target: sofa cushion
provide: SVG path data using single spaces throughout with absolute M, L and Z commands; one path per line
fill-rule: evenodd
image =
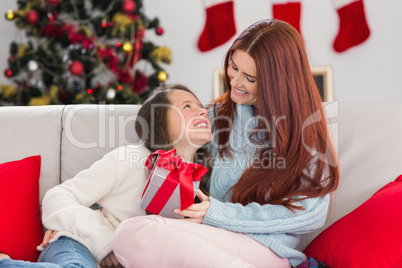
M 74 177 L 79 172 L 90 167 L 93 163 L 102 158 L 105 154 L 114 149 L 121 146 L 137 143 L 139 140 L 134 129 L 134 121 L 141 105 L 100 105 L 82 104 L 80 105 L 67 105 L 63 112 L 62 125 L 61 170 L 61 182 Z
M 0 164 L 0 209 L 1 213 L 0 228 L 0 252 L 10 255 L 12 259 L 31 261 L 36 261 L 39 255 L 35 248 L 41 243 L 44 234 L 40 216 L 39 197 L 39 182 L 41 163 L 41 156 L 32 156 L 19 160 Z
M 330 117 L 334 127 L 332 133 L 337 135 L 338 153 L 340 174 L 339 187 L 331 195 L 330 208 L 325 225 L 322 230 L 328 227 L 338 220 L 358 207 L 371 197 L 376 191 L 396 178 L 402 171 L 401 161 L 402 157 L 402 104 L 397 102 L 392 103 L 370 102 L 343 102 L 338 102 L 338 111 L 336 111 L 336 103 L 329 104 L 334 111 Z M 298 248 L 303 251 L 306 247 L 321 231 L 301 235 L 302 242 Z
M 402 174 L 393 182 L 391 182 L 379 190 L 369 199 L 360 206 L 340 219 L 325 230 L 312 241 L 304 251 L 305 254 L 325 263 L 330 267 L 402 267 L 402 230 L 400 227 L 402 220 Z
M 60 183 L 60 159 L 61 121 L 64 105 L 50 105 L 48 106 L 20 106 L 0 107 L 0 124 L 1 128 L 0 135 L 0 163 L 11 161 L 34 155 L 41 155 L 40 198 L 41 201 L 46 191 Z

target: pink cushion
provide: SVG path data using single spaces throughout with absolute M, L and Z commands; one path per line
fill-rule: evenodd
M 0 164 L 0 213 L 1 217 L 0 222 L 0 252 L 10 255 L 12 259 L 31 261 L 36 261 L 38 257 L 39 253 L 36 248 L 41 242 L 44 234 L 40 216 L 39 193 L 39 181 L 41 162 L 41 156 L 33 156 L 20 160 Z
M 304 251 L 305 254 L 314 258 L 319 261 L 323 262 L 330 267 L 382 267 L 402 267 L 402 228 L 400 227 L 402 222 L 402 174 L 395 181 L 388 184 L 375 193 L 371 198 L 353 211 L 343 217 L 326 229 L 312 241 Z

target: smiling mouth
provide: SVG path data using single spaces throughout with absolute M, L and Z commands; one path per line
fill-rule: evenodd
M 247 92 L 239 90 L 236 88 L 234 88 L 235 91 L 240 94 L 250 94 Z
M 194 125 L 196 128 L 208 128 L 208 124 L 205 122 L 200 122 Z

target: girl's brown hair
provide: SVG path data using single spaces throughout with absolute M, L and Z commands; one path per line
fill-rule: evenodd
M 135 122 L 135 129 L 138 136 L 147 148 L 152 152 L 159 150 L 163 150 L 167 151 L 173 149 L 172 144 L 169 140 L 167 118 L 168 110 L 171 104 L 168 98 L 169 93 L 175 90 L 182 90 L 190 93 L 198 100 L 195 94 L 185 86 L 180 84 L 162 84 L 154 89 L 150 95 L 142 105 L 137 115 Z M 201 179 L 200 189 L 204 191 L 202 192 L 207 193 L 205 185 L 212 171 L 211 158 L 209 153 L 204 146 L 196 151 L 196 157 L 194 161 L 201 164 L 209 169 L 208 173 Z
M 225 80 L 228 91 L 219 98 L 214 101 L 217 112 L 215 116 L 227 120 L 216 120 L 214 129 L 230 129 L 235 111 L 235 104 L 231 99 L 230 79 L 227 74 L 227 69 L 235 50 L 241 50 L 247 53 L 254 59 L 257 70 L 257 95 L 256 114 L 265 119 L 260 121 L 250 138 L 256 137 L 257 133 L 262 130 L 266 133 L 263 142 L 269 145 L 257 151 L 256 157 L 261 161 L 270 157 L 283 158 L 285 162 L 286 168 L 269 168 L 253 165 L 245 170 L 238 182 L 232 187 L 233 191 L 230 201 L 245 205 L 251 202 L 257 202 L 261 204 L 280 204 L 292 209 L 304 209 L 294 203 L 309 198 L 322 196 L 336 189 L 338 184 L 339 172 L 334 148 L 328 136 L 327 127 L 319 93 L 312 76 L 307 56 L 301 36 L 290 24 L 277 20 L 262 20 L 255 23 L 245 30 L 234 42 L 227 52 L 225 59 Z M 231 149 L 228 145 L 230 131 L 223 131 L 218 133 L 219 155 L 232 157 Z M 312 120 L 312 116 L 321 119 L 311 124 L 306 124 L 307 120 Z M 266 122 L 270 122 L 274 125 L 268 130 Z M 325 159 L 319 160 L 317 156 L 325 154 Z M 312 155 L 312 150 L 317 153 Z

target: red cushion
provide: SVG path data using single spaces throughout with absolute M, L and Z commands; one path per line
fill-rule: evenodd
M 312 241 L 304 251 L 305 254 L 314 258 L 319 261 L 323 262 L 330 267 L 342 268 L 343 267 L 402 267 L 402 228 L 400 227 L 402 222 L 402 174 L 395 181 L 388 184 L 375 193 L 371 198 L 353 211 L 343 217 L 326 229 Z
M 35 248 L 41 243 L 43 236 L 43 229 L 40 216 L 39 193 L 39 181 L 41 162 L 41 156 L 32 156 L 21 160 L 0 164 L 0 213 L 1 217 L 0 222 L 0 252 L 10 255 L 12 259 L 31 261 L 36 261 L 38 257 L 39 253 Z

